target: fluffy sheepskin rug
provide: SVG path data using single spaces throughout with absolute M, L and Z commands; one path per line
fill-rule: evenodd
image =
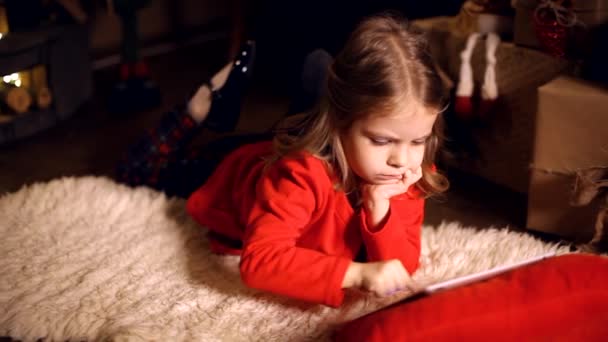
M 337 325 L 393 303 L 410 295 L 406 293 L 382 300 L 351 293 L 342 307 L 337 309 L 303 303 L 246 288 L 241 282 L 238 273 L 238 257 L 213 255 L 209 250 L 204 231 L 185 214 L 185 202 L 145 188 L 132 189 L 105 178 L 83 177 L 61 179 L 29 186 L 0 198 L 0 335 L 27 341 L 41 339 L 59 341 L 104 340 L 119 341 L 279 341 L 326 340 Z M 461 227 L 458 223 L 445 223 L 437 227 L 423 227 L 422 267 L 414 276 L 421 284 L 428 284 L 549 252 L 566 253 L 568 248 L 541 242 L 528 235 L 504 229 L 477 229 Z

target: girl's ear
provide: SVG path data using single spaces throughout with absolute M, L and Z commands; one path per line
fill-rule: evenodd
M 602 188 L 608 188 L 608 167 L 595 167 L 583 170 L 579 170 L 576 172 L 573 190 L 571 197 L 570 204 L 574 206 L 584 206 L 590 203 L 595 198 Z

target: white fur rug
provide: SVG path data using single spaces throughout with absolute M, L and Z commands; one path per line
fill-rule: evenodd
M 409 294 L 381 300 L 350 294 L 345 304 L 339 309 L 307 304 L 248 289 L 241 283 L 238 273 L 238 258 L 210 254 L 203 230 L 186 215 L 183 200 L 169 199 L 157 192 L 144 188 L 131 189 L 104 178 L 84 177 L 59 179 L 22 188 L 18 192 L 0 196 L 0 335 L 28 341 L 40 338 L 57 341 L 74 340 L 134 341 L 147 340 L 172 341 L 277 341 L 326 340 L 335 326 L 395 302 Z M 422 267 L 414 276 L 420 283 L 427 284 L 552 251 L 567 253 L 567 247 L 546 244 L 527 235 L 504 229 L 485 229 L 480 231 L 451 223 L 423 229 Z

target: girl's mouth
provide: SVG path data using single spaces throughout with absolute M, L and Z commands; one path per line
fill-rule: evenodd
M 403 175 L 402 174 L 398 175 L 389 175 L 381 174 L 376 177 L 380 180 L 399 180 L 403 179 Z

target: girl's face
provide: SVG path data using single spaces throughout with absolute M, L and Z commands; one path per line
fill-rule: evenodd
M 388 184 L 402 178 L 408 169 L 414 172 L 422 165 L 426 142 L 432 131 L 433 125 L 437 117 L 436 111 L 417 104 L 412 104 L 390 115 L 370 115 L 354 122 L 341 136 L 341 140 L 346 158 L 352 171 L 365 182 L 372 184 Z

